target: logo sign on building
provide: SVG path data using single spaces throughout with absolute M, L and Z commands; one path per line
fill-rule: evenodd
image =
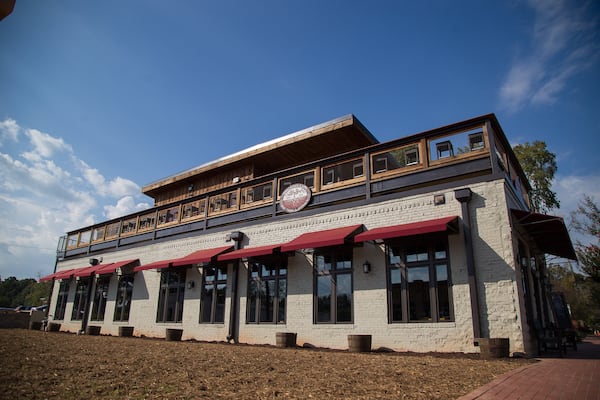
M 309 202 L 311 198 L 311 189 L 305 185 L 297 183 L 299 184 L 294 184 L 285 189 L 281 195 L 280 200 L 280 205 L 282 209 L 286 212 L 291 213 L 299 211 L 303 209 Z

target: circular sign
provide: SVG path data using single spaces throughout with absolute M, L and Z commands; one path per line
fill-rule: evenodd
M 297 183 L 290 186 L 284 190 L 280 197 L 280 205 L 282 209 L 286 212 L 290 213 L 299 211 L 303 209 L 309 202 L 311 198 L 311 189 L 305 185 Z

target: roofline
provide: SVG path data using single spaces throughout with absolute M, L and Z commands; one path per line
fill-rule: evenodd
M 316 134 L 316 131 L 328 132 L 342 127 L 354 125 L 367 137 L 375 144 L 380 143 L 363 124 L 352 114 L 348 114 L 329 121 L 318 124 L 250 147 L 234 153 L 183 171 L 147 184 L 142 187 L 142 192 L 147 193 L 161 186 L 183 180 L 190 177 L 224 165 L 250 157 L 259 154 L 268 149 L 272 149 L 273 146 L 277 147 L 304 139 Z

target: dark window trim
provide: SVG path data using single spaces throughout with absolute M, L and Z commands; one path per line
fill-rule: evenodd
M 246 309 L 246 324 L 257 325 L 285 325 L 287 322 L 287 295 L 288 269 L 287 256 L 283 255 L 276 255 L 274 256 L 269 256 L 250 258 L 248 261 L 248 275 L 247 286 Z M 272 321 L 261 321 L 261 296 L 257 296 L 253 311 L 250 307 L 250 302 L 249 298 L 250 290 L 250 286 L 253 280 L 257 281 L 258 288 L 263 281 L 275 281 L 275 291 L 273 303 L 272 317 Z M 252 278 L 252 269 L 255 264 L 272 266 L 276 266 L 276 274 L 272 276 L 262 277 L 259 272 L 257 278 Z M 283 320 L 279 321 L 280 306 L 281 300 L 279 296 L 280 292 L 280 286 L 282 281 L 286 282 L 283 316 Z M 255 321 L 250 320 L 252 312 L 254 315 Z M 281 274 L 282 269 L 286 270 L 285 274 Z
M 119 276 L 117 287 L 117 291 L 115 299 L 115 308 L 113 318 L 113 322 L 126 322 L 129 320 L 131 304 L 133 296 L 133 287 L 135 279 L 135 274 L 128 274 L 126 275 Z M 120 300 L 122 302 L 122 306 L 118 306 Z M 130 285 L 130 289 L 128 289 L 129 286 L 125 287 L 122 286 L 131 284 Z
M 354 324 L 354 260 L 353 247 L 349 245 L 340 246 L 326 247 L 315 249 L 313 256 L 313 324 L 319 325 L 330 324 Z M 337 321 L 337 291 L 336 293 L 337 277 L 341 275 L 349 275 L 351 280 L 350 283 L 351 302 L 350 307 L 350 317 L 349 321 Z M 318 314 L 319 299 L 318 298 L 318 278 L 321 276 L 329 276 L 336 279 L 336 283 L 331 285 L 330 308 L 330 321 L 319 321 Z M 351 265 L 349 269 L 343 269 L 337 270 L 335 267 L 328 271 L 320 272 L 318 270 L 316 257 L 323 255 L 329 255 L 333 256 L 332 265 L 336 264 L 339 255 L 346 255 L 350 254 L 350 261 Z
M 183 318 L 183 312 L 185 292 L 186 268 L 166 268 L 161 271 L 159 290 L 159 295 L 156 320 L 157 323 L 181 323 Z M 175 307 L 173 311 L 173 319 L 168 319 L 168 302 L 171 298 L 171 289 L 175 289 Z M 178 281 L 171 283 L 169 279 L 171 275 L 177 275 Z
M 92 310 L 90 314 L 90 321 L 103 321 L 105 317 L 106 305 L 108 297 L 108 292 L 110 284 L 110 277 L 106 275 L 100 275 L 95 282 L 94 295 Z
M 224 324 L 225 320 L 225 313 L 226 301 L 229 277 L 228 264 L 212 264 L 203 268 L 202 275 L 200 307 L 199 324 Z M 212 286 L 212 293 L 210 308 L 210 321 L 206 320 L 203 320 L 205 308 L 207 306 L 205 303 L 205 286 Z M 222 305 L 223 309 L 223 315 L 217 315 L 219 305 L 218 302 L 218 286 L 225 284 L 225 298 Z M 212 269 L 215 279 L 209 282 L 206 282 L 207 272 Z M 218 279 L 218 275 L 217 271 L 221 268 L 225 270 L 225 279 Z

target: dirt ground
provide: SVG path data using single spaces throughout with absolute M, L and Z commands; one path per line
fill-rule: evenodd
M 294 349 L 188 341 L 174 342 L 156 339 L 77 335 L 64 333 L 33 331 L 22 329 L 0 329 L 0 399 L 223 399 L 451 399 L 459 397 L 490 381 L 497 376 L 533 361 L 522 359 L 481 360 L 475 355 L 434 355 L 391 353 L 358 353 L 298 348 Z

